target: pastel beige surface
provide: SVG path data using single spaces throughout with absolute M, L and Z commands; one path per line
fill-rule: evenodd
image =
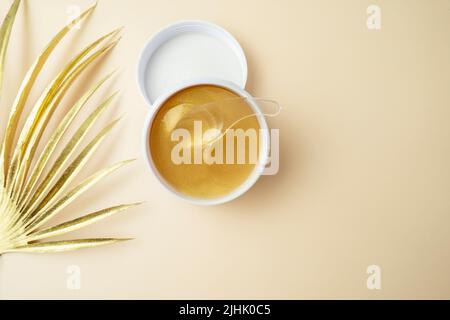
M 121 71 L 105 94 L 119 87 L 122 93 L 112 112 L 102 119 L 106 122 L 119 114 L 124 119 L 84 172 L 84 176 L 116 160 L 138 157 L 138 161 L 115 174 L 70 206 L 61 220 L 110 205 L 145 200 L 146 204 L 75 233 L 73 237 L 105 236 L 136 237 L 134 241 L 89 250 L 49 255 L 8 254 L 0 257 L 0 299 L 25 298 L 135 298 L 139 299 L 218 298 L 345 298 L 450 298 L 450 146 L 450 0 L 384 1 L 346 0 L 341 1 L 195 0 L 142 1 L 103 0 L 80 30 L 75 30 L 52 58 L 55 62 L 64 61 L 94 38 L 121 25 L 125 26 L 123 41 L 102 64 L 89 70 L 65 102 L 69 105 L 91 82 L 120 65 Z M 243 197 L 224 206 L 198 207 L 180 201 L 163 189 L 147 167 L 142 152 L 141 133 L 148 108 L 138 91 L 135 70 L 139 53 L 149 37 L 165 25 L 184 19 L 205 19 L 219 24 L 236 36 L 246 52 L 249 64 L 248 90 L 253 96 L 277 99 L 284 108 L 281 116 L 270 120 L 271 127 L 281 129 L 281 166 L 279 175 L 264 177 Z M 85 0 L 25 0 L 20 8 L 11 39 L 1 110 L 1 125 L 27 68 L 49 39 L 73 15 L 74 3 L 84 9 L 93 2 Z M 366 8 L 373 3 L 379 5 L 382 13 L 382 28 L 378 31 L 368 30 Z M 382 272 L 382 290 L 367 290 L 368 265 L 379 265 Z M 67 289 L 68 268 L 73 265 L 81 267 L 81 289 Z M 53 63 L 45 71 L 41 86 L 58 71 Z M 11 1 L 1 1 L 0 12 L 4 15 Z

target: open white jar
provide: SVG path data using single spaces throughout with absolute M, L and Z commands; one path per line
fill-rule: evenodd
M 211 23 L 200 21 L 184 21 L 170 26 L 157 33 L 146 45 L 141 55 L 138 67 L 138 80 L 140 89 L 150 109 L 143 132 L 143 144 L 146 158 L 149 165 L 154 174 L 167 189 L 177 196 L 194 204 L 213 205 L 224 203 L 235 199 L 250 189 L 262 174 L 268 161 L 269 155 L 269 133 L 267 124 L 258 104 L 244 89 L 247 78 L 247 65 L 244 53 L 237 41 L 227 32 L 221 28 Z M 149 143 L 152 127 L 159 111 L 172 96 L 183 90 L 202 85 L 208 85 L 223 88 L 244 99 L 256 117 L 260 129 L 258 161 L 246 179 L 237 187 L 225 195 L 213 198 L 192 197 L 178 190 L 162 176 L 154 161 L 154 155 Z

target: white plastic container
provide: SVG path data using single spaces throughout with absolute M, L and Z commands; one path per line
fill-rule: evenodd
M 244 89 L 247 79 L 247 64 L 245 55 L 241 47 L 235 38 L 219 26 L 203 21 L 183 21 L 169 26 L 158 32 L 148 41 L 141 54 L 138 65 L 138 83 L 142 94 L 150 109 L 143 131 L 143 141 L 144 153 L 150 168 L 162 184 L 167 189 L 180 198 L 195 204 L 206 205 L 215 205 L 227 202 L 235 199 L 250 189 L 263 173 L 269 158 L 269 129 L 259 106 Z M 261 130 L 261 143 L 259 153 L 259 161 L 252 173 L 242 185 L 229 194 L 220 198 L 206 199 L 192 198 L 176 191 L 160 174 L 154 165 L 149 144 L 149 136 L 153 121 L 157 113 L 166 100 L 177 92 L 192 86 L 205 84 L 214 85 L 227 89 L 246 99 L 257 117 Z

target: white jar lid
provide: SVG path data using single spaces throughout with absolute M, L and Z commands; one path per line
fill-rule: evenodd
M 151 38 L 142 51 L 138 66 L 138 80 L 141 91 L 150 107 L 157 98 L 179 84 L 188 80 L 207 78 L 229 81 L 244 89 L 247 79 L 247 61 L 243 50 L 235 38 L 224 29 L 214 24 L 203 21 L 182 21 L 166 27 Z

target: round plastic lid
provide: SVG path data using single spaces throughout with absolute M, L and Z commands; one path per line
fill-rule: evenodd
M 235 38 L 224 29 L 212 23 L 201 21 L 184 21 L 169 26 L 157 33 L 146 45 L 141 55 L 138 67 L 138 77 L 140 88 L 150 106 L 160 96 L 178 84 L 187 80 L 207 78 L 231 81 L 244 90 L 247 79 L 247 61 L 243 50 Z

